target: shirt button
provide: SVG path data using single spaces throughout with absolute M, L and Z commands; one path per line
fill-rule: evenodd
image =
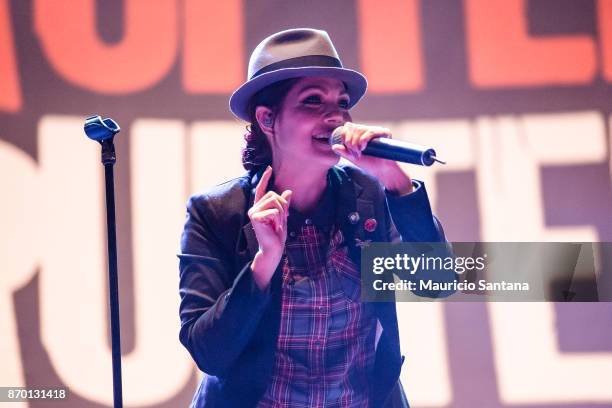
M 305 219 L 304 223 L 307 225 L 312 225 L 312 220 L 308 218 L 306 219 Z
M 289 234 L 290 237 L 295 238 L 296 234 L 294 231 L 291 231 Z

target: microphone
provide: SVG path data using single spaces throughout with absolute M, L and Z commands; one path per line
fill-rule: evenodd
M 87 118 L 84 125 L 84 130 L 87 136 L 91 139 L 100 142 L 111 138 L 120 131 L 120 127 L 113 119 L 109 118 L 102 119 L 101 115 L 94 115 Z
M 381 137 L 370 140 L 367 145 L 362 154 L 375 157 L 419 165 L 430 166 L 435 162 L 446 164 L 446 162 L 438 159 L 434 149 L 412 143 Z M 338 126 L 332 133 L 329 141 L 330 145 L 343 144 L 344 134 L 344 130 L 343 126 Z
M 113 140 L 114 136 L 121 130 L 117 122 L 110 118 L 103 118 L 99 115 L 93 115 L 85 119 L 84 130 L 88 138 L 89 138 L 100 143 L 102 147 L 102 162 L 110 172 L 110 179 L 112 179 L 112 165 L 115 165 L 116 159 L 115 150 Z M 109 186 L 107 182 L 107 189 Z M 112 183 L 110 187 L 112 189 Z

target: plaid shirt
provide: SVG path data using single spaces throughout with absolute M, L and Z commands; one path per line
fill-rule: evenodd
M 333 228 L 333 214 L 330 210 L 330 194 L 326 193 L 326 198 L 313 218 L 304 218 L 295 212 L 291 212 L 284 258 L 280 328 L 271 382 L 259 403 L 257 408 L 368 407 L 368 393 L 369 377 L 374 367 L 376 319 L 371 305 L 360 302 L 360 270 L 349 258 L 341 231 Z

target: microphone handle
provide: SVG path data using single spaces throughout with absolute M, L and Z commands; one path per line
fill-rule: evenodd
M 376 157 L 397 161 L 419 165 L 430 166 L 435 162 L 434 158 L 436 154 L 435 150 L 431 148 L 427 148 L 419 145 L 387 138 L 377 138 L 369 141 L 366 147 L 362 152 L 363 154 Z

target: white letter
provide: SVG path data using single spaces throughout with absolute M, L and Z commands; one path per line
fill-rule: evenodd
M 502 403 L 510 405 L 532 404 L 599 403 L 612 403 L 612 388 L 607 385 L 612 377 L 612 352 L 580 352 L 564 353 L 560 351 L 557 340 L 553 305 L 549 303 L 512 303 L 490 302 L 489 306 L 495 364 Z
M 0 201 L 0 279 L 0 353 L 3 361 L 0 371 L 0 383 L 4 386 L 26 386 L 21 359 L 19 337 L 17 331 L 13 296 L 14 292 L 22 287 L 33 278 L 39 260 L 40 246 L 39 236 L 41 215 L 44 214 L 40 206 L 42 201 L 37 193 L 40 185 L 39 175 L 34 160 L 25 153 L 12 145 L 0 140 L 0 191 L 9 193 L 3 195 Z M 27 407 L 29 403 L 25 402 L 15 406 Z
M 384 272 L 384 268 L 381 267 L 382 263 L 384 260 L 385 259 L 381 257 L 377 257 L 373 259 L 373 273 L 376 274 L 381 274 Z

